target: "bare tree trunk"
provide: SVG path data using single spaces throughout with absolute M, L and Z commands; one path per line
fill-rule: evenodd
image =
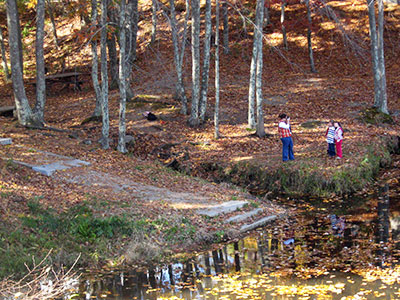
M 258 16 L 255 17 L 258 18 L 258 23 L 257 21 L 258 28 L 256 29 L 258 33 L 257 36 L 257 60 L 256 83 L 256 91 L 257 113 L 257 119 L 256 132 L 257 136 L 261 137 L 265 137 L 264 121 L 263 110 L 263 104 L 262 81 L 263 57 L 263 22 L 264 16 L 263 18 L 264 6 L 264 0 L 258 0 L 259 3 Z
M 7 82 L 10 81 L 11 78 L 10 73 L 8 67 L 6 55 L 6 51 L 4 41 L 4 39 L 1 27 L 0 28 L 0 43 L 2 59 L 2 64 L 5 76 L 5 78 Z
M 44 33 L 45 10 L 45 0 L 37 0 L 37 4 L 36 8 L 37 14 L 36 20 L 37 24 L 36 33 L 36 93 L 36 103 L 33 111 L 34 117 L 38 123 L 44 123 L 44 110 L 46 99 L 45 69 L 44 50 L 43 46 L 44 44 L 44 39 L 45 31 Z
M 270 25 L 271 24 L 270 20 L 269 5 L 264 5 L 264 22 L 266 25 Z M 270 0 L 266 0 L 268 1 Z
M 127 30 L 126 34 L 127 36 L 126 40 L 127 46 L 126 52 L 127 56 L 127 72 L 126 77 L 127 75 L 127 99 L 131 99 L 134 97 L 134 93 L 131 87 L 131 76 L 134 62 L 136 59 L 137 40 L 138 24 L 139 17 L 138 10 L 138 0 L 128 0 L 127 10 L 127 14 L 129 17 L 127 20 L 128 25 L 127 26 Z
M 128 25 L 127 30 L 128 28 L 127 37 L 127 51 L 129 48 L 129 51 L 127 52 L 129 60 L 128 61 L 131 67 L 132 65 L 133 67 L 133 63 L 136 59 L 137 40 L 138 22 L 139 17 L 138 12 L 138 0 L 128 0 L 128 4 L 127 8 L 129 17 L 127 21 L 128 21 Z
M 16 15 L 16 20 L 18 28 L 17 27 L 18 39 L 17 41 L 18 45 L 19 51 L 18 51 L 21 68 L 22 76 L 23 76 L 24 69 L 23 58 L 23 51 L 22 40 L 21 25 L 20 23 L 19 12 L 17 8 Z M 10 43 L 10 37 L 9 39 L 9 45 Z M 11 47 L 10 50 L 11 52 Z
M 178 34 L 175 9 L 175 4 L 174 0 L 170 0 L 170 8 L 171 18 L 170 16 L 172 41 L 174 49 L 174 60 L 177 76 L 176 90 L 177 98 L 181 101 L 182 105 L 181 109 L 181 113 L 187 115 L 187 99 L 185 94 L 185 90 L 183 80 L 182 65 L 183 67 L 183 57 L 185 49 L 186 36 L 187 28 L 187 24 L 189 16 L 189 4 L 188 0 L 186 0 L 186 10 L 184 26 L 182 41 L 182 49 L 179 48 Z
M 310 4 L 310 0 L 305 0 L 307 9 L 308 28 L 307 31 L 308 50 L 310 63 L 310 68 L 312 73 L 316 73 L 316 72 L 313 55 L 312 44 L 312 32 L 311 28 L 312 24 L 311 11 Z
M 371 44 L 371 48 L 372 68 L 374 80 L 374 107 L 379 107 L 381 99 L 380 79 L 379 64 L 378 50 L 377 33 L 376 27 L 375 10 L 375 0 L 367 0 L 368 10 L 369 21 L 369 25 Z
M 41 124 L 36 124 L 32 117 L 32 113 L 25 91 L 23 79 L 23 72 L 20 49 L 21 42 L 19 41 L 20 37 L 19 30 L 19 21 L 18 10 L 16 0 L 6 0 L 7 19 L 9 38 L 11 68 L 11 73 L 14 95 L 19 123 L 25 126 L 30 125 L 43 125 Z
M 200 119 L 203 123 L 206 115 L 207 105 L 207 100 L 208 84 L 209 78 L 210 56 L 211 32 L 212 28 L 211 19 L 211 0 L 206 0 L 205 23 L 205 27 L 204 48 L 203 67 L 202 71 L 201 88 L 200 95 L 199 112 Z
M 120 99 L 119 122 L 119 130 L 118 149 L 122 154 L 127 152 L 125 139 L 126 135 L 125 111 L 126 109 L 126 70 L 125 66 L 126 56 L 125 49 L 126 51 L 126 26 L 125 22 L 126 16 L 126 0 L 121 0 L 120 9 L 120 55 L 119 73 L 119 77 L 120 85 L 119 83 L 120 95 Z
M 288 50 L 287 37 L 286 30 L 284 22 L 285 22 L 285 11 L 286 1 L 282 1 L 281 6 L 281 20 L 280 18 L 281 24 L 282 34 L 284 47 L 287 51 Z
M 219 127 L 219 113 L 220 91 L 220 85 L 219 62 L 219 0 L 215 0 L 215 5 L 216 8 L 215 15 L 216 22 L 215 27 L 215 80 L 215 100 L 214 123 L 214 136 L 217 140 L 220 136 Z
M 387 103 L 386 79 L 385 65 L 384 48 L 384 40 L 383 36 L 384 32 L 384 5 L 383 0 L 378 0 L 378 32 L 377 36 L 378 48 L 379 71 L 381 75 L 380 78 L 381 99 L 378 108 L 382 113 L 389 114 Z
M 108 34 L 107 41 L 108 54 L 109 58 L 110 66 L 110 79 L 111 77 L 110 88 L 112 90 L 117 89 L 119 85 L 119 66 L 117 53 L 115 33 L 110 33 L 112 34 Z
M 91 41 L 92 61 L 92 66 L 91 75 L 94 89 L 95 93 L 96 103 L 95 109 L 92 115 L 93 117 L 97 117 L 101 116 L 102 112 L 102 107 L 101 103 L 102 103 L 101 97 L 102 97 L 101 93 L 101 89 L 98 77 L 98 60 L 97 39 L 93 36 Z M 91 21 L 92 25 L 96 30 L 97 26 L 97 0 L 91 0 Z
M 384 52 L 384 42 L 383 38 L 384 22 L 384 8 L 382 0 L 378 0 L 378 29 L 377 31 L 375 12 L 375 0 L 367 0 L 368 8 L 369 21 L 371 44 L 371 53 L 373 70 L 374 82 L 374 106 L 380 111 L 384 113 L 388 114 L 387 102 L 386 81 L 385 69 Z
M 108 78 L 107 55 L 107 46 L 106 42 L 107 38 L 107 29 L 106 31 L 107 23 L 107 16 L 108 0 L 101 0 L 101 12 L 102 10 L 101 19 L 101 27 L 102 25 L 101 34 L 101 69 L 102 103 L 102 136 L 100 140 L 100 143 L 103 149 L 109 149 L 109 120 L 108 97 Z
M 258 51 L 259 47 L 258 46 L 259 24 L 259 0 L 258 0 L 256 6 L 256 16 L 254 29 L 253 40 L 253 44 L 252 57 L 250 69 L 249 91 L 248 98 L 248 127 L 252 129 L 256 128 L 256 104 L 255 100 L 256 86 L 256 77 L 257 63 Z
M 56 24 L 55 20 L 53 8 L 51 1 L 52 0 L 47 0 L 47 5 L 50 18 L 52 26 L 52 31 L 54 39 L 55 44 L 57 49 L 61 48 L 59 46 Z
M 157 0 L 152 0 L 152 24 L 151 37 L 151 41 L 152 45 L 154 43 L 156 39 L 157 27 L 157 19 L 158 5 Z
M 222 2 L 222 6 L 223 24 L 223 50 L 224 54 L 228 54 L 230 53 L 229 42 L 229 26 L 228 17 L 227 0 L 223 0 Z
M 192 93 L 191 114 L 189 121 L 189 126 L 197 126 L 200 124 L 199 115 L 199 109 L 200 87 L 200 31 L 200 0 L 191 0 L 192 12 L 192 73 Z
M 185 53 L 187 38 L 188 25 L 190 14 L 190 0 L 185 0 L 185 14 L 184 25 L 183 29 L 181 46 L 180 53 L 180 64 L 183 69 L 183 67 L 184 57 Z

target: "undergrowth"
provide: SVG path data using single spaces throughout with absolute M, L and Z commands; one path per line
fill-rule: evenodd
M 166 243 L 182 242 L 193 239 L 196 229 L 187 218 L 175 216 L 172 220 L 160 216 L 154 220 L 146 220 L 143 216 L 121 215 L 104 216 L 97 213 L 95 208 L 88 203 L 81 204 L 73 207 L 62 213 L 58 213 L 52 209 L 43 207 L 36 199 L 28 202 L 29 213 L 19 216 L 18 220 L 2 221 L 0 225 L 0 250 L 1 254 L 0 267 L 0 279 L 11 275 L 17 278 L 26 273 L 26 267 L 32 267 L 33 260 L 38 261 L 45 257 L 48 252 L 52 249 L 52 254 L 49 258 L 51 264 L 61 266 L 69 266 L 73 264 L 78 256 L 82 255 L 77 265 L 83 266 L 94 265 L 122 257 L 133 248 L 138 249 L 138 245 L 149 245 L 155 243 L 148 237 L 156 237 Z M 155 261 L 160 260 L 164 249 L 153 247 L 153 251 L 143 251 L 148 254 L 136 258 L 145 261 Z

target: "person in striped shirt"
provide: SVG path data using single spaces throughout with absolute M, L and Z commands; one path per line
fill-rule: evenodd
M 280 138 L 282 142 L 282 159 L 283 161 L 294 160 L 293 144 L 291 127 L 290 124 L 290 118 L 285 114 L 280 114 L 279 116 L 280 120 L 278 126 L 278 130 Z
M 328 155 L 332 158 L 334 158 L 336 156 L 335 147 L 335 130 L 334 123 L 333 121 L 329 121 L 325 136 L 326 136 L 326 140 L 328 144 L 328 151 L 327 149 Z

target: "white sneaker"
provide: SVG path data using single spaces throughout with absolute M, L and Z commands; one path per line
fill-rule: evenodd
M 341 157 L 337 156 L 336 159 L 341 159 Z

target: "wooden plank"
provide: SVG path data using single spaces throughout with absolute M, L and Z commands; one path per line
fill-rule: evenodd
M 79 72 L 70 72 L 68 73 L 63 73 L 51 75 L 45 76 L 45 79 L 56 79 L 60 78 L 73 77 L 78 76 L 83 74 Z

